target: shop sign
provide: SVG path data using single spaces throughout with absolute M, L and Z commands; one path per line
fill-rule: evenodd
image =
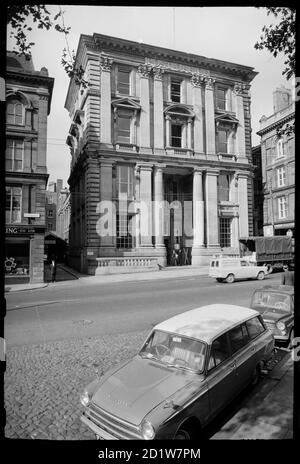
M 37 229 L 34 227 L 27 227 L 23 226 L 19 227 L 9 226 L 11 227 L 6 227 L 6 234 L 10 235 L 27 234 L 33 234 L 36 232 L 41 232 L 41 229 Z

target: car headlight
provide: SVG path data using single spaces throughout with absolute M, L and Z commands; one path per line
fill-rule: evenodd
M 283 332 L 284 332 L 286 331 L 286 327 L 284 323 L 282 322 L 278 322 L 276 325 L 279 330 Z
M 80 397 L 81 404 L 85 407 L 87 407 L 90 402 L 90 398 L 89 393 L 85 390 Z
M 144 421 L 141 426 L 141 431 L 142 435 L 145 440 L 151 440 L 154 438 L 155 434 L 154 428 L 153 428 L 152 424 L 148 421 Z

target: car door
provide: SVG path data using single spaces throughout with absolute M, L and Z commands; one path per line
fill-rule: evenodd
M 230 351 L 228 343 L 227 334 L 224 334 L 214 340 L 211 346 L 207 370 L 207 380 L 210 411 L 210 417 L 214 416 L 234 398 L 236 393 L 235 380 L 235 372 L 236 366 L 230 355 Z
M 235 362 L 235 375 L 236 389 L 239 393 L 245 386 L 249 384 L 256 366 L 256 345 L 255 341 L 251 339 L 246 326 L 246 323 L 243 323 L 232 329 L 228 332 L 229 340 L 231 351 L 231 355 Z

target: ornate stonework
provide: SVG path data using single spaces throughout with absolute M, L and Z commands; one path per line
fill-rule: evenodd
M 100 62 L 100 67 L 102 71 L 106 71 L 110 72 L 111 71 L 111 67 L 113 63 L 113 59 L 108 57 L 102 56 L 101 55 Z
M 162 80 L 162 77 L 165 70 L 160 66 L 155 66 L 157 67 L 153 67 L 153 69 L 154 79 L 158 80 Z
M 203 82 L 204 82 L 205 76 L 202 74 L 198 73 L 194 73 L 191 78 L 191 82 L 194 87 L 201 87 Z
M 148 78 L 149 78 L 150 74 L 152 70 L 152 65 L 148 64 L 143 64 L 145 65 L 140 65 L 138 68 L 138 73 L 139 73 L 141 77 Z
M 215 79 L 211 78 L 212 77 L 205 76 L 204 79 L 204 81 L 206 89 L 213 90 L 213 86 L 215 82 Z
M 244 87 L 242 83 L 236 82 L 234 86 L 234 93 L 237 95 L 243 95 L 244 91 Z

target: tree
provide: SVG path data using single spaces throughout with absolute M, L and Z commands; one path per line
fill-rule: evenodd
M 27 32 L 32 31 L 32 27 L 27 23 L 30 18 L 38 29 L 43 29 L 48 30 L 52 28 L 65 35 L 66 47 L 63 49 L 61 61 L 63 67 L 68 76 L 74 79 L 75 84 L 87 88 L 88 82 L 83 78 L 84 70 L 81 65 L 79 66 L 76 65 L 75 51 L 70 52 L 67 36 L 71 28 L 65 26 L 64 19 L 64 13 L 59 5 L 58 12 L 53 17 L 47 9 L 45 5 L 7 5 L 7 25 L 11 27 L 10 36 L 15 39 L 16 45 L 13 51 L 19 55 L 22 55 L 29 59 L 31 55 L 31 50 L 35 43 L 28 40 Z
M 296 65 L 295 61 L 296 57 L 295 42 L 296 18 L 296 11 L 290 8 L 276 7 L 267 7 L 267 15 L 273 14 L 279 21 L 275 24 L 271 24 L 270 26 L 263 26 L 262 33 L 259 41 L 255 43 L 254 47 L 258 50 L 266 49 L 276 58 L 279 53 L 283 53 L 286 58 L 284 62 L 285 67 L 281 73 L 286 76 L 287 80 L 295 76 Z M 283 134 L 288 135 L 295 131 L 295 123 L 289 123 L 277 129 L 277 134 L 280 138 Z

